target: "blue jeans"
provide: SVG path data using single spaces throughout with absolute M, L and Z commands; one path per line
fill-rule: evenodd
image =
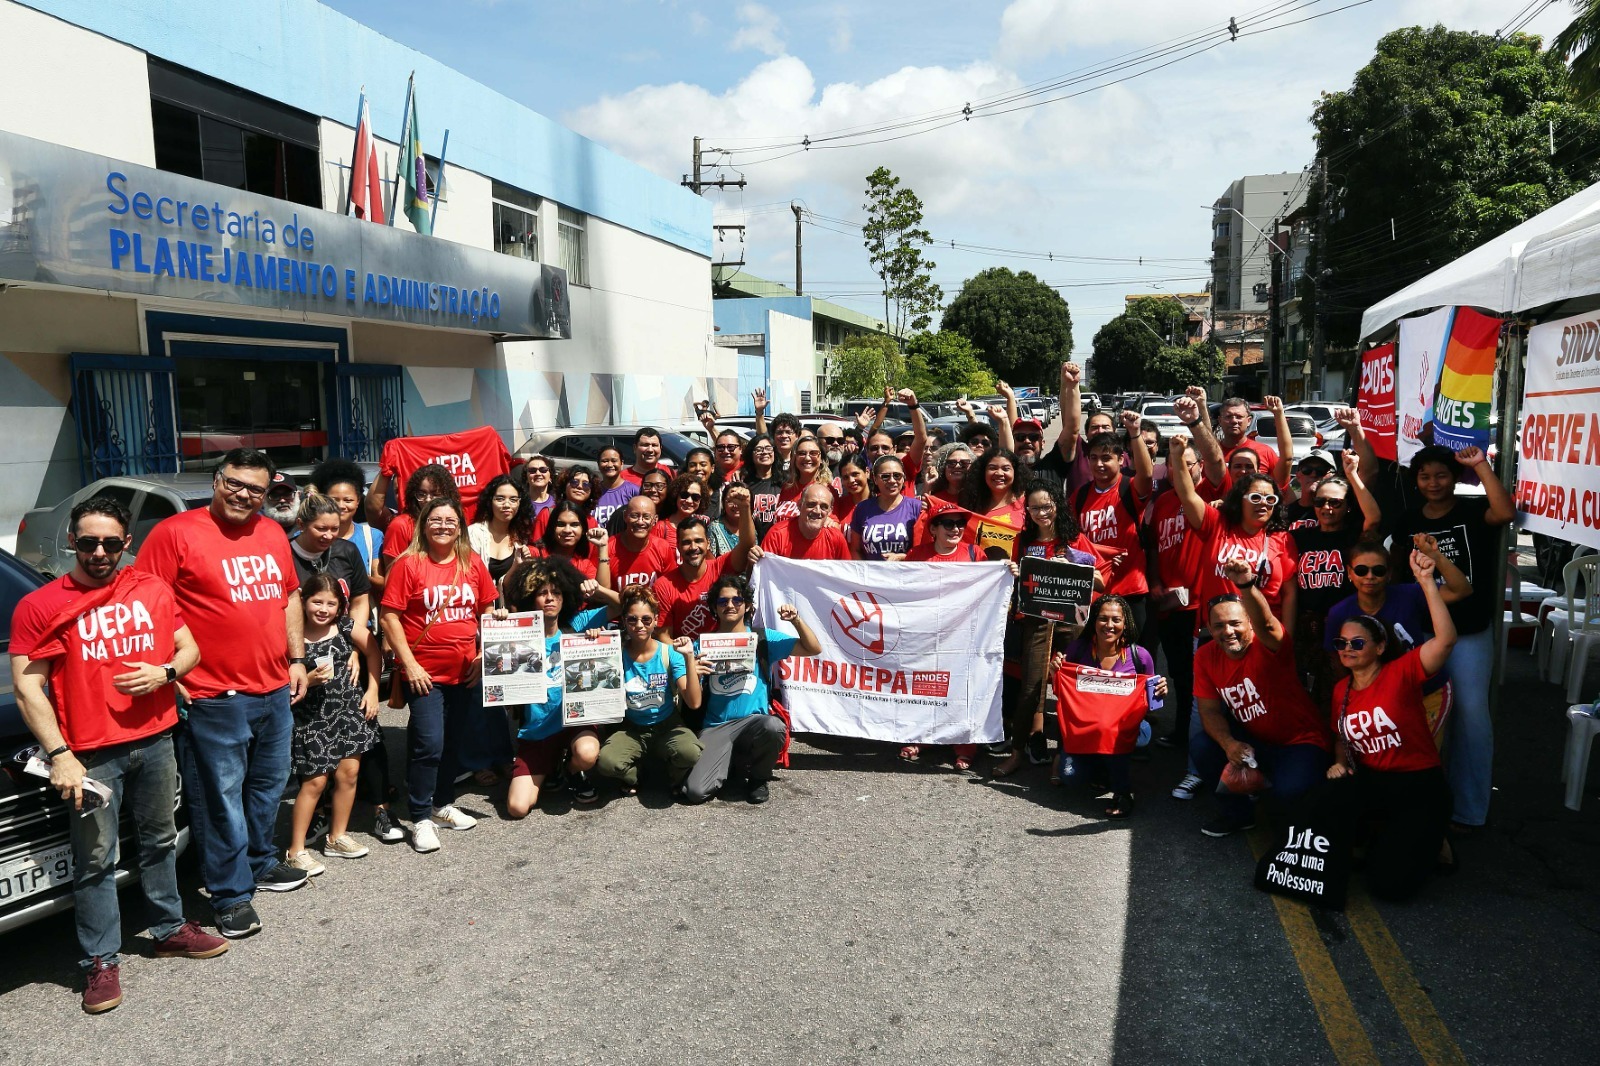
M 1477 827 L 1486 823 L 1490 801 L 1494 739 L 1489 703 L 1493 664 L 1497 649 L 1491 628 L 1482 632 L 1459 637 L 1448 660 L 1454 701 L 1447 727 L 1447 769 L 1453 800 L 1452 821 Z
M 1271 786 L 1264 794 L 1277 804 L 1291 804 L 1303 797 L 1324 778 L 1331 759 L 1329 752 L 1313 744 L 1266 745 L 1253 740 L 1243 728 L 1233 724 L 1233 736 L 1250 744 L 1254 751 L 1258 767 L 1269 779 Z M 1216 787 L 1227 760 L 1222 748 L 1206 733 L 1191 740 L 1190 750 L 1191 758 L 1206 787 Z M 1218 790 L 1215 795 L 1223 815 L 1241 824 L 1252 820 L 1252 797 Z
M 431 818 L 433 809 L 451 805 L 455 799 L 455 779 L 459 771 L 462 728 L 473 710 L 482 706 L 481 683 L 467 685 L 435 683 L 427 694 L 410 696 L 410 719 L 408 727 L 408 764 L 407 777 L 410 813 L 413 821 Z
M 86 815 L 68 812 L 74 863 L 75 923 L 83 956 L 79 966 L 87 971 L 97 957 L 110 966 L 118 963 L 121 944 L 121 918 L 115 876 L 119 855 L 119 816 L 125 806 L 132 819 L 138 847 L 138 872 L 151 917 L 150 932 L 158 940 L 174 934 L 183 924 L 183 911 L 176 878 L 177 834 L 174 813 L 178 779 L 176 757 L 170 731 L 152 737 L 78 754 L 87 776 L 107 785 L 113 794 L 109 803 Z
M 219 912 L 253 897 L 256 882 L 280 861 L 274 841 L 278 812 L 290 773 L 290 751 L 293 723 L 288 685 L 267 694 L 238 693 L 193 701 L 179 732 L 179 752 L 201 869 L 214 908 Z

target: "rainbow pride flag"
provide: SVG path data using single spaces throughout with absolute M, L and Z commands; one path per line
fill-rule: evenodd
M 1488 448 L 1496 362 L 1502 320 L 1483 315 L 1467 307 L 1457 307 L 1449 328 L 1433 411 L 1433 443 L 1458 450 L 1468 447 Z

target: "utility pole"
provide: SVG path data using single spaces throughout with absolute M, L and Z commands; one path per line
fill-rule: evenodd
M 743 188 L 748 184 L 744 178 L 732 179 L 721 178 L 713 180 L 702 180 L 702 160 L 705 152 L 720 153 L 719 149 L 702 149 L 702 138 L 697 136 L 693 138 L 692 174 L 685 174 L 680 184 L 688 188 L 697 195 L 701 194 L 703 189 L 711 187 L 720 188 L 732 187 Z
M 797 296 L 803 294 L 802 243 L 802 209 L 797 203 L 791 203 L 791 209 L 795 218 L 795 291 Z
M 1322 282 L 1329 270 L 1329 264 L 1323 261 L 1326 251 L 1329 247 L 1328 238 L 1329 209 L 1328 190 L 1328 161 L 1323 157 L 1320 161 L 1321 194 L 1318 212 L 1317 247 L 1318 279 L 1314 284 L 1316 304 L 1313 326 L 1313 375 L 1325 375 L 1325 319 L 1323 306 L 1325 292 Z

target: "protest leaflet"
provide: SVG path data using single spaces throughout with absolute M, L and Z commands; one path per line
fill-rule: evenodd
M 733 633 L 706 632 L 700 636 L 698 660 L 710 664 L 711 674 L 704 680 L 712 693 L 722 696 L 732 696 L 754 691 L 759 635 L 753 632 Z
M 621 634 L 607 630 L 592 638 L 582 634 L 563 634 L 560 642 L 563 691 L 563 720 L 566 726 L 589 725 L 622 722 L 626 707 L 624 691 Z
M 1054 621 L 1082 625 L 1086 623 L 1093 596 L 1095 569 L 1092 565 L 1075 563 L 1066 560 L 1025 557 L 1019 563 L 1020 574 L 1017 584 L 1017 610 L 1024 615 Z
M 480 620 L 481 645 L 483 649 L 483 706 L 503 706 L 509 704 L 543 703 L 547 697 L 544 620 L 542 612 L 512 613 L 502 620 L 486 614 Z

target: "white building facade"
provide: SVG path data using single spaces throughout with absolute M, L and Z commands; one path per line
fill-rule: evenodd
M 250 443 L 289 463 L 340 455 L 371 460 L 388 437 L 493 425 L 513 449 L 533 430 L 560 425 L 679 421 L 701 397 L 733 410 L 741 373 L 737 355 L 712 343 L 711 210 L 707 202 L 425 56 L 310 0 L 227 6 L 227 33 L 218 32 L 217 7 L 195 0 L 108 4 L 102 0 L 0 0 L 0 38 L 12 44 L 0 72 L 0 416 L 10 429 L 0 485 L 0 540 L 8 543 L 24 510 L 59 499 L 101 475 L 207 468 L 226 447 Z M 430 236 L 352 219 L 344 211 L 358 100 L 364 86 L 385 179 L 394 173 L 408 77 L 413 70 L 429 178 L 440 194 Z M 441 180 L 437 153 L 450 130 Z

